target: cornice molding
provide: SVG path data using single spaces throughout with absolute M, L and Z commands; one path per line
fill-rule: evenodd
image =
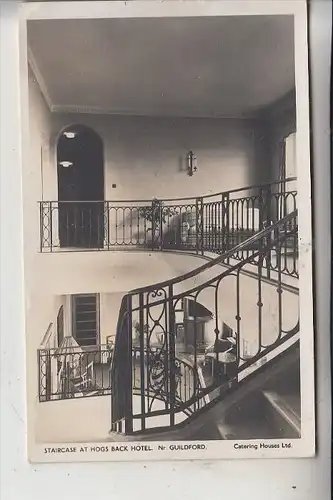
M 66 114 L 82 114 L 105 115 L 126 116 L 171 118 L 196 119 L 196 118 L 207 119 L 247 120 L 250 118 L 242 114 L 237 115 L 213 114 L 198 112 L 191 114 L 183 114 L 173 110 L 168 110 L 168 112 L 150 113 L 144 112 L 140 112 L 122 108 L 107 108 L 94 106 L 70 105 L 52 105 L 51 108 L 52 112 Z

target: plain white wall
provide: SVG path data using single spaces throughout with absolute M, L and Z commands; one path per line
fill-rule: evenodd
M 329 337 L 330 289 L 330 212 L 329 149 L 330 145 L 329 122 L 329 58 L 331 3 L 325 0 L 313 1 L 311 21 L 313 115 L 316 230 L 317 359 L 318 455 L 316 459 L 242 460 L 206 462 L 150 463 L 117 463 L 30 465 L 26 460 L 26 448 L 24 324 L 24 309 L 22 251 L 21 169 L 18 51 L 18 22 L 16 1 L 1 4 L 1 124 L 6 123 L 1 128 L 1 443 L 1 490 L 6 500 L 31 499 L 44 499 L 46 490 L 49 500 L 59 498 L 59 488 L 50 486 L 61 485 L 61 490 L 75 500 L 108 495 L 110 499 L 139 497 L 169 499 L 181 496 L 185 499 L 201 499 L 203 495 L 219 493 L 241 499 L 266 499 L 268 493 L 272 500 L 312 500 L 318 498 L 325 500 L 330 498 L 330 403 Z

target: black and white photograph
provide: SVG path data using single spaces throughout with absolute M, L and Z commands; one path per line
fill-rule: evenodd
M 27 386 L 29 459 L 34 462 L 219 458 L 306 457 L 315 453 L 312 255 L 309 95 L 307 52 L 307 14 L 305 1 L 229 2 L 210 2 L 142 2 L 84 2 L 79 11 L 74 2 L 26 4 L 21 13 L 21 92 L 24 140 L 22 173 L 25 269 Z

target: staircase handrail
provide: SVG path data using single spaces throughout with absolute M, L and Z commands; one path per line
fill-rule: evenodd
M 162 288 L 172 284 L 173 285 L 194 277 L 218 264 L 222 263 L 239 251 L 244 250 L 252 244 L 268 235 L 273 231 L 296 217 L 297 217 L 298 210 L 296 209 L 288 215 L 252 236 L 229 250 L 228 250 L 221 255 L 211 260 L 199 267 L 182 275 L 160 282 L 146 286 L 131 290 L 125 295 L 134 295 L 134 294 L 147 292 L 153 289 Z

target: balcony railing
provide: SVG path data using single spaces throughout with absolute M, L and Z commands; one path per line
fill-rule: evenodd
M 111 375 L 110 370 L 113 348 L 113 344 L 101 345 L 94 347 L 77 347 L 68 349 L 56 348 L 39 348 L 38 353 L 39 381 L 39 401 L 42 402 L 60 400 L 81 397 L 87 397 L 105 395 L 111 395 Z
M 295 188 L 296 178 L 292 178 L 257 186 L 250 186 L 216 194 L 193 198 L 155 200 L 107 201 L 40 201 L 40 248 L 41 252 L 65 250 L 123 250 L 139 249 L 160 250 L 180 250 L 202 254 L 206 252 L 222 254 L 295 210 L 297 193 Z M 297 241 L 291 237 L 285 243 L 285 255 L 296 262 L 297 248 Z M 247 257 L 249 252 L 257 250 L 252 246 L 233 254 L 233 258 L 241 260 Z M 286 266 L 286 274 L 296 274 L 293 264 L 290 271 Z M 256 239 L 252 245 L 258 244 Z
M 284 299 L 285 286 L 282 279 L 286 242 L 297 239 L 297 212 L 296 210 L 243 241 L 220 256 L 183 276 L 132 291 L 123 298 L 119 314 L 111 373 L 112 393 L 111 416 L 112 432 L 130 434 L 169 429 L 197 415 L 232 391 L 254 371 L 262 369 L 264 364 L 273 363 L 278 355 L 294 346 L 298 339 L 299 323 L 298 298 L 297 293 L 293 304 L 289 290 L 288 300 Z M 201 334 L 199 313 L 193 307 L 186 332 L 187 338 L 180 338 L 177 326 L 177 309 L 184 300 L 191 300 L 195 306 L 200 304 L 211 309 L 206 325 L 210 340 Z M 271 260 L 273 252 L 275 260 L 276 284 L 267 283 L 263 271 Z M 257 266 L 256 280 L 252 278 L 250 294 L 244 271 L 247 265 Z M 232 322 L 228 339 L 223 335 L 221 325 L 227 315 Z M 243 255 L 242 261 L 234 261 L 236 255 Z M 236 263 L 225 267 L 220 265 L 232 261 Z

